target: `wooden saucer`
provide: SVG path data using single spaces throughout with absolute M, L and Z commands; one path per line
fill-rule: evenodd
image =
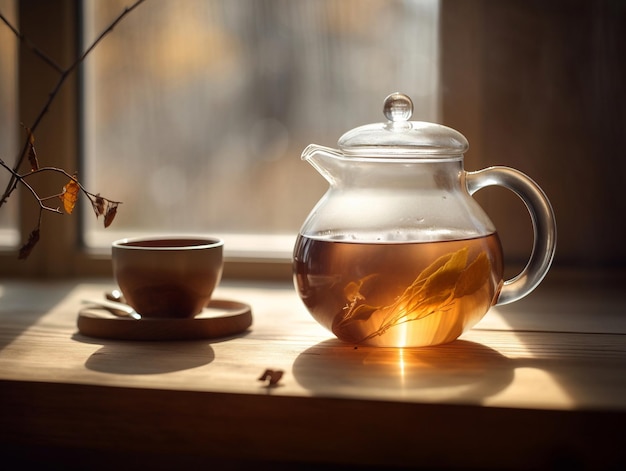
M 205 339 L 224 337 L 240 333 L 248 329 L 252 323 L 252 315 L 251 308 L 248 304 L 225 300 L 212 300 L 202 312 L 195 317 L 187 319 L 147 319 L 136 320 L 127 318 L 115 317 L 106 310 L 95 307 L 88 307 L 79 311 L 77 322 L 79 332 L 86 336 L 99 338 L 123 340 L 182 340 Z

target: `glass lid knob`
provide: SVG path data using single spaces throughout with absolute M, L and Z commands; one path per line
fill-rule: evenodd
M 413 103 L 409 96 L 396 92 L 387 96 L 384 102 L 383 111 L 384 114 L 388 120 L 395 123 L 409 121 L 413 112 Z

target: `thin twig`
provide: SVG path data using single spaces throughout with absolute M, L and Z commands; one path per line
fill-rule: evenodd
M 83 61 L 86 57 L 97 45 L 107 34 L 111 32 L 124 17 L 131 12 L 146 0 L 137 0 L 134 4 L 129 7 L 126 7 L 122 13 L 101 33 L 91 45 L 82 55 L 68 70 L 70 71 L 74 69 L 79 63 Z
M 42 51 L 26 37 L 17 30 L 0 11 L 0 20 L 5 23 L 18 39 L 24 44 L 36 55 L 52 68 L 59 73 L 63 73 L 64 72 L 61 66 L 60 66 L 49 56 Z
M 23 181 L 27 178 L 36 174 L 44 172 L 53 172 L 60 173 L 67 177 L 76 183 L 82 192 L 89 197 L 97 197 L 97 195 L 88 191 L 82 184 L 75 175 L 70 174 L 70 173 L 63 169 L 55 167 L 41 167 L 41 168 L 22 175 L 17 174 L 16 176 Z M 108 201 L 112 203 L 120 204 L 123 202 L 115 201 L 111 200 L 107 198 Z
M 59 208 L 54 208 L 44 205 L 43 201 L 53 198 L 54 196 L 43 198 L 41 198 L 33 187 L 27 182 L 25 180 L 24 176 L 20 175 L 12 169 L 0 158 L 0 165 L 6 169 L 12 174 L 14 178 L 25 186 L 31 193 L 37 201 L 41 209 L 55 213 L 62 214 Z

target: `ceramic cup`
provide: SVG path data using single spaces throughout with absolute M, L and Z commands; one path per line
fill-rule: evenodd
M 128 304 L 145 318 L 188 318 L 197 315 L 208 303 L 221 278 L 223 265 L 223 240 L 213 237 L 181 236 L 158 236 L 152 237 L 121 239 L 112 243 L 112 257 L 114 277 Z

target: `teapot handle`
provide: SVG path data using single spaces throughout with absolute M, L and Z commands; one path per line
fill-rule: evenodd
M 495 185 L 504 187 L 512 191 L 522 199 L 530 214 L 534 232 L 532 251 L 529 259 L 524 269 L 517 275 L 511 279 L 505 281 L 495 305 L 503 305 L 519 300 L 536 288 L 546 275 L 554 257 L 557 236 L 555 216 L 551 204 L 543 191 L 530 177 L 519 171 L 509 167 L 497 166 L 473 172 L 465 172 L 467 190 L 472 195 L 482 188 Z

